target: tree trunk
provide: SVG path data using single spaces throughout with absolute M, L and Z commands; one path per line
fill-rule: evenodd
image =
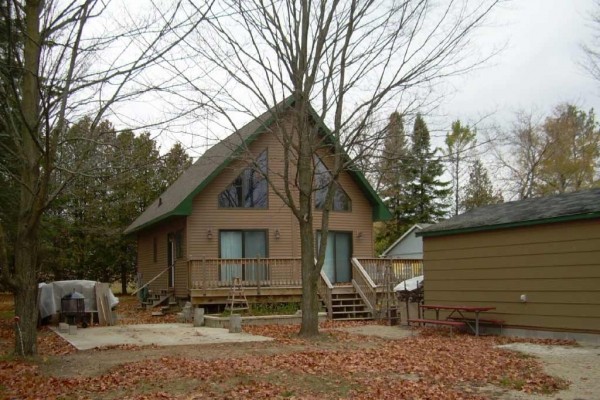
M 27 0 L 25 8 L 26 39 L 24 43 L 24 65 L 22 85 L 22 101 L 21 106 L 23 122 L 21 126 L 20 136 L 22 149 L 20 167 L 21 183 L 19 209 L 15 247 L 15 269 L 14 276 L 15 314 L 19 321 L 15 323 L 15 354 L 35 355 L 37 351 L 37 322 L 38 314 L 37 293 L 39 228 L 41 216 L 47 196 L 47 190 L 49 177 L 47 169 L 41 180 L 41 162 L 48 162 L 48 157 L 44 158 L 36 141 L 40 139 L 40 100 L 38 75 L 41 50 L 39 29 L 41 6 L 41 1 Z
M 30 230 L 22 233 L 17 241 L 18 244 L 15 249 L 15 277 L 16 287 L 14 299 L 15 299 L 15 315 L 18 317 L 19 321 L 15 323 L 15 353 L 25 356 L 34 355 L 37 353 L 37 322 L 38 318 L 37 295 L 37 233 Z
M 124 262 L 121 266 L 121 292 L 123 295 L 127 295 L 127 268 L 125 263 Z
M 312 224 L 304 221 L 300 221 L 301 247 L 302 288 L 302 302 L 301 306 L 302 312 L 302 322 L 299 334 L 304 337 L 312 337 L 319 334 L 318 318 L 319 304 L 317 289 L 317 283 L 319 274 L 315 267 L 314 254 L 314 235 L 312 229 Z
M 299 152 L 297 178 L 299 193 L 299 222 L 301 241 L 302 294 L 302 322 L 299 334 L 304 337 L 311 337 L 319 335 L 318 318 L 319 306 L 318 302 L 317 283 L 318 273 L 315 266 L 315 244 L 313 226 L 312 196 L 313 192 L 313 157 L 314 153 L 311 140 L 312 136 L 306 101 L 302 96 L 297 95 L 296 114 L 296 126 L 299 143 Z

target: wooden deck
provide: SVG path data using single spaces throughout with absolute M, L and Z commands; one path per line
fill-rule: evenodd
M 192 305 L 217 305 L 226 303 L 234 278 L 239 278 L 249 303 L 272 302 L 300 302 L 302 294 L 301 267 L 300 258 L 212 259 L 194 259 L 188 262 L 190 287 L 189 291 Z M 370 258 L 352 258 L 352 282 L 341 286 L 331 284 L 322 271 L 318 284 L 318 291 L 330 318 L 334 318 L 335 312 L 347 311 L 346 316 L 353 314 L 364 317 L 368 312 L 371 316 L 395 305 L 397 299 L 392 291 L 394 286 L 401 281 L 422 274 L 422 260 L 397 260 Z M 352 291 L 352 297 L 345 292 Z M 347 300 L 341 299 L 348 296 Z

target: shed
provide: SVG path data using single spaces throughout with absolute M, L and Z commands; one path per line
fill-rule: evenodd
M 591 338 L 595 341 L 600 340 L 600 242 L 600 188 L 481 207 L 424 229 L 419 233 L 424 243 L 424 269 L 427 282 L 425 289 L 425 302 L 432 304 L 488 305 L 496 307 L 495 313 L 490 317 L 505 320 L 504 333 L 529 336 Z
M 418 231 L 431 225 L 427 223 L 418 223 L 409 228 L 406 232 L 384 251 L 381 256 L 385 258 L 398 259 L 423 259 L 423 242 L 422 237 L 415 235 Z

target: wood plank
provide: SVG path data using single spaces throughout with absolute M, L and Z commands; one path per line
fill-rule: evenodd
M 427 301 L 434 304 L 451 299 L 461 299 L 461 303 L 465 301 L 469 301 L 469 303 L 479 303 L 483 304 L 494 303 L 515 303 L 520 302 L 520 296 L 523 291 L 514 290 L 507 288 L 504 290 L 484 291 L 474 287 L 470 290 L 466 290 L 458 291 L 449 289 L 432 292 L 427 292 Z M 548 304 L 588 304 L 600 306 L 600 291 L 577 291 L 565 292 L 531 290 L 527 292 L 528 300 Z
M 455 291 L 463 291 L 475 289 L 487 291 L 492 290 L 496 291 L 509 289 L 515 291 L 521 291 L 525 293 L 529 290 L 540 290 L 560 292 L 580 291 L 598 291 L 600 287 L 600 279 L 579 278 L 559 279 L 531 278 L 533 279 L 513 279 L 491 280 L 484 279 L 472 280 L 461 280 L 447 281 L 434 279 L 426 280 L 425 290 L 431 292 L 439 290 L 447 290 L 450 288 Z
M 540 277 L 544 277 L 549 279 L 562 278 L 582 277 L 591 278 L 600 278 L 600 265 L 573 265 L 571 266 L 532 266 L 528 267 L 506 266 L 499 266 L 483 268 L 460 268 L 433 270 L 428 275 L 428 281 L 439 280 L 468 280 L 491 279 L 504 279 L 509 276 L 513 279 L 527 279 Z
M 540 243 L 526 244 L 509 244 L 481 247 L 462 248 L 458 247 L 452 249 L 442 250 L 428 250 L 426 257 L 427 261 L 442 260 L 453 260 L 475 258 L 485 258 L 528 255 L 553 254 L 571 254 L 576 255 L 580 253 L 598 251 L 600 248 L 600 238 L 588 238 L 575 240 L 567 239 L 563 237 L 554 241 Z
M 95 286 L 95 295 L 98 314 L 99 326 L 106 326 L 107 324 L 106 316 L 104 308 L 103 297 L 103 292 L 105 287 L 103 283 L 97 282 Z
M 542 243 L 562 241 L 566 238 L 569 240 L 574 240 L 594 238 L 596 239 L 600 238 L 600 225 L 596 219 L 557 223 L 531 226 L 469 233 L 436 237 L 424 237 L 424 249 L 426 253 L 442 250 L 463 249 L 482 247 L 492 247 L 500 244 L 509 245 L 519 245 L 527 243 Z
M 512 267 L 535 267 L 544 266 L 548 267 L 559 266 L 599 265 L 600 261 L 600 250 L 596 250 L 577 254 L 548 254 L 513 256 L 509 255 L 494 257 L 482 257 L 444 260 L 442 259 L 436 260 L 424 259 L 424 271 L 431 272 L 437 270 L 460 269 L 476 269 L 497 268 L 509 266 Z

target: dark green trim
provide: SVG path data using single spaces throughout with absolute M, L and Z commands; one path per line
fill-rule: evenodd
M 351 167 L 346 170 L 358 185 L 373 207 L 372 216 L 373 221 L 383 221 L 392 219 L 392 214 L 368 181 L 362 172 Z M 309 103 L 309 111 L 311 115 L 325 135 L 330 141 L 334 140 L 331 130 L 327 126 L 314 109 Z M 345 159 L 350 161 L 351 159 L 349 155 L 342 149 L 342 154 Z
M 151 226 L 164 221 L 173 217 L 184 216 L 190 215 L 189 213 L 185 214 L 186 213 L 178 213 L 176 209 L 172 211 L 162 215 L 141 225 L 130 231 L 125 231 L 124 234 L 125 236 L 129 236 L 134 234 Z
M 600 212 L 593 212 L 595 213 L 578 214 L 561 216 L 535 220 L 521 221 L 501 224 L 482 226 L 469 227 L 453 229 L 425 232 L 421 231 L 416 234 L 416 236 L 428 237 L 443 236 L 459 234 L 495 230 L 512 228 L 554 223 L 566 222 L 589 219 L 600 218 Z

